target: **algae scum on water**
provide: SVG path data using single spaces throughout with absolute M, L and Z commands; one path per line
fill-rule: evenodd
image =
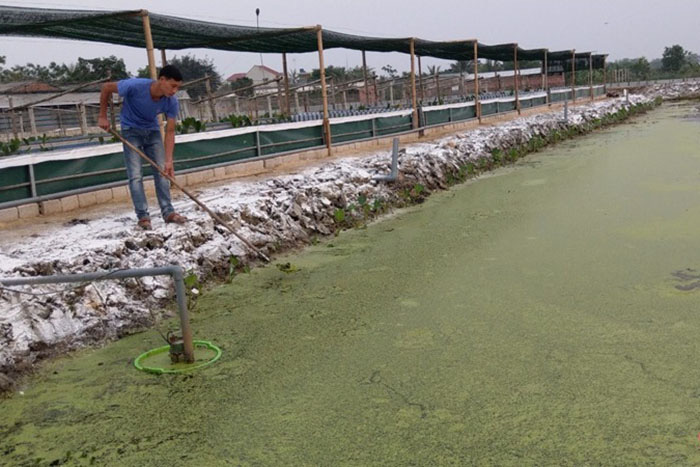
M 625 125 L 565 143 L 530 156 L 489 176 L 430 197 L 425 203 L 285 258 L 202 294 L 191 320 L 196 338 L 212 341 L 224 350 L 221 359 L 207 369 L 184 376 L 155 376 L 136 371 L 131 362 L 138 354 L 163 344 L 155 330 L 129 337 L 98 350 L 83 351 L 50 363 L 14 397 L 2 402 L 0 450 L 4 464 L 13 465 L 478 465 L 695 464 L 700 462 L 697 437 L 700 430 L 700 396 L 698 288 L 684 289 L 700 272 L 700 183 L 700 126 L 687 118 L 690 106 L 667 106 Z

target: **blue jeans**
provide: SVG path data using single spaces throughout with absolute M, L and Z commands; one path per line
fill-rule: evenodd
M 150 218 L 148 206 L 143 184 L 142 164 L 151 165 L 127 146 L 124 144 L 124 156 L 130 192 L 135 211 L 138 219 Z M 165 162 L 165 151 L 159 130 L 150 130 L 134 128 L 124 128 L 122 134 L 124 138 L 143 152 L 163 170 Z M 169 181 L 152 167 L 155 189 L 161 213 L 164 219 L 174 211 L 171 201 Z

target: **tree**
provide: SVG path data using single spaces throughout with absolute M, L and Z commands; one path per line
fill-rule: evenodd
M 451 63 L 448 71 L 455 73 L 467 73 L 473 70 L 473 60 L 465 61 L 462 60 Z
M 392 66 L 387 64 L 381 68 L 389 77 L 389 78 L 393 79 L 397 77 L 398 75 L 397 70 L 393 67 Z
M 432 76 L 437 75 L 439 74 L 440 66 L 428 66 L 428 75 Z
M 641 57 L 631 64 L 630 69 L 631 73 L 640 79 L 645 80 L 649 79 L 649 76 L 651 72 L 651 67 L 648 61 L 645 57 Z
M 212 91 L 216 90 L 222 83 L 222 79 L 216 70 L 213 61 L 209 59 L 201 59 L 197 58 L 193 55 L 188 54 L 181 57 L 175 56 L 172 59 L 168 60 L 168 64 L 177 67 L 182 74 L 184 83 L 190 81 L 209 75 L 211 78 L 211 87 Z M 194 85 L 186 89 L 191 97 L 196 99 L 202 96 L 206 93 L 206 86 L 201 82 L 200 85 Z M 138 70 L 138 77 L 151 77 L 147 66 Z
M 109 71 L 113 80 L 117 80 L 129 77 L 123 59 L 112 56 L 99 58 L 87 59 L 79 57 L 77 63 L 71 64 L 58 64 L 52 61 L 49 66 L 37 65 L 30 63 L 23 65 L 16 65 L 9 69 L 1 69 L 1 81 L 35 80 L 54 84 L 81 83 L 99 80 L 108 76 Z
M 665 47 L 662 58 L 662 70 L 669 72 L 679 72 L 688 62 L 688 53 L 684 50 L 682 46 L 676 44 L 670 47 Z
M 231 83 L 230 84 L 231 89 L 238 95 L 241 96 L 252 97 L 254 93 L 254 89 L 249 87 L 253 85 L 253 81 L 247 77 L 242 77 Z M 250 89 L 245 89 L 241 91 L 235 91 L 243 88 L 248 88 Z

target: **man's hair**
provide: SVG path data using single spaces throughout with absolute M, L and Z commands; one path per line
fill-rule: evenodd
M 183 81 L 182 75 L 179 69 L 172 65 L 165 65 L 160 71 L 158 76 L 159 78 L 164 77 L 167 79 L 172 79 L 178 81 Z

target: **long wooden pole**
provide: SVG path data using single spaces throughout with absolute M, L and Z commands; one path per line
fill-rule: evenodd
M 289 78 L 287 64 L 287 60 L 286 53 L 282 53 L 283 63 L 284 82 L 285 94 L 285 99 L 286 115 L 289 116 L 291 115 L 290 99 Z
M 518 45 L 514 43 L 514 70 L 513 68 L 514 76 L 514 83 L 515 97 L 516 109 L 519 115 L 521 113 L 519 97 L 518 73 L 518 58 L 517 53 Z
M 326 85 L 324 60 L 323 51 L 322 27 L 318 24 L 317 29 L 317 38 L 319 58 L 321 87 L 323 104 L 323 125 L 326 144 L 329 158 L 332 154 L 332 139 L 331 132 L 328 109 L 328 98 Z
M 164 67 L 167 65 L 167 60 L 166 53 L 165 49 L 160 49 L 161 55 L 161 66 Z
M 362 54 L 363 77 L 364 79 L 364 87 L 365 103 L 368 108 L 370 104 L 369 95 L 368 76 L 366 60 L 366 53 L 363 49 Z
M 154 51 L 154 45 L 152 37 L 150 21 L 149 15 L 147 10 L 141 10 L 147 53 L 149 72 L 150 78 L 157 81 L 157 75 Z M 160 113 L 158 117 L 160 131 L 163 141 L 165 137 L 164 127 L 165 123 Z
M 418 118 L 417 95 L 416 91 L 415 68 L 415 39 L 411 37 L 410 44 L 411 68 L 411 81 L 412 103 L 413 108 L 412 119 L 412 126 L 415 130 L 419 125 Z
M 572 100 L 575 104 L 576 98 L 576 92 L 575 87 L 576 83 L 575 70 L 576 72 L 575 61 L 575 50 L 573 50 L 572 53 L 572 58 L 571 73 L 572 77 L 571 81 L 572 91 Z
M 270 263 L 270 258 L 268 257 L 243 237 L 239 235 L 231 225 L 230 225 L 217 214 L 209 208 L 194 195 L 186 189 L 177 183 L 176 179 L 168 174 L 162 169 L 151 159 L 137 147 L 127 140 L 113 128 L 110 128 L 109 131 L 112 135 L 136 153 L 143 159 L 153 166 L 162 176 L 169 180 L 171 184 L 180 190 L 205 211 L 216 221 L 226 228 L 235 236 L 240 240 L 252 251 L 265 261 Z
M 478 62 L 478 41 L 474 41 L 473 48 L 474 70 L 474 84 L 475 106 L 475 113 L 479 123 L 481 123 L 482 118 L 481 113 L 479 90 Z

